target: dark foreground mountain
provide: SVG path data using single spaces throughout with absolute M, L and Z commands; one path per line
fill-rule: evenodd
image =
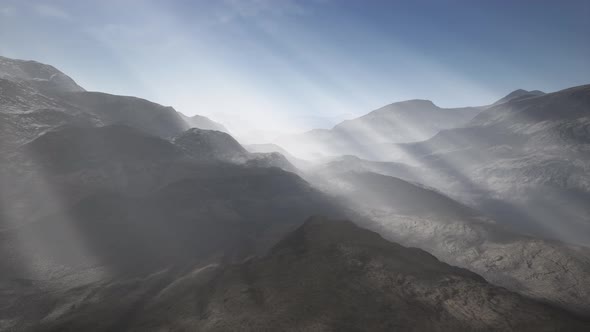
M 227 149 L 223 144 L 229 135 L 219 132 L 199 131 L 197 136 L 189 139 L 195 129 L 186 134 L 180 145 L 126 126 L 108 126 L 95 128 L 63 127 L 45 134 L 24 146 L 8 158 L 0 173 L 0 178 L 5 185 L 0 191 L 0 202 L 19 202 L 11 205 L 3 204 L 0 228 L 6 250 L 0 257 L 5 266 L 29 264 L 28 272 L 13 275 L 5 274 L 3 278 L 29 278 L 50 277 L 53 283 L 68 275 L 75 279 L 78 272 L 101 267 L 116 272 L 148 272 L 170 265 L 222 257 L 230 260 L 259 252 L 310 215 L 318 213 L 339 214 L 335 205 L 295 174 L 270 165 L 254 165 L 248 162 L 240 164 L 224 161 L 230 151 L 248 153 L 238 144 Z M 218 135 L 226 135 L 219 142 Z M 208 157 L 203 159 L 196 151 Z
M 66 301 L 47 310 L 47 315 L 35 331 L 209 331 L 423 331 L 585 331 L 589 324 L 561 311 L 533 301 L 490 284 L 474 273 L 444 264 L 422 250 L 403 247 L 385 240 L 377 234 L 360 228 L 350 222 L 312 218 L 277 244 L 267 256 L 247 260 L 240 264 L 225 266 L 211 265 L 183 272 L 166 271 L 141 279 L 95 284 L 71 291 L 60 297 Z

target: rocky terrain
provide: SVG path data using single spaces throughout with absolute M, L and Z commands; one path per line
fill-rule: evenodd
M 405 245 L 424 249 L 449 264 L 466 268 L 479 274 L 491 282 L 511 290 L 573 311 L 584 316 L 590 316 L 590 249 L 559 242 L 543 240 L 519 234 L 474 210 L 432 189 L 396 178 L 373 173 L 334 173 L 330 179 L 324 172 L 322 189 L 345 200 L 347 206 L 365 216 L 365 226 L 378 232 L 388 239 Z
M 315 164 L 295 157 L 277 145 L 243 146 L 221 126 L 201 116 L 189 118 L 168 107 L 138 98 L 86 91 L 56 68 L 35 62 L 0 58 L 0 271 L 0 330 L 64 331 L 267 330 L 340 331 L 377 330 L 535 330 L 585 330 L 590 313 L 590 249 L 546 238 L 584 242 L 588 225 L 587 135 L 588 85 L 553 93 L 518 90 L 490 106 L 444 110 L 427 101 L 417 100 L 393 104 L 320 134 L 331 152 L 359 154 L 325 157 Z M 363 151 L 394 151 L 407 159 L 378 161 Z M 348 222 L 329 219 L 350 219 L 388 239 Z M 412 132 L 395 129 L 407 121 Z M 301 226 L 312 214 L 329 216 L 313 219 Z M 392 144 L 431 137 L 423 142 Z
M 65 303 L 49 312 L 52 319 L 31 330 L 38 331 L 110 331 L 114 330 L 147 331 L 173 330 L 178 331 L 268 331 L 273 330 L 320 331 L 387 331 L 399 329 L 406 331 L 532 331 L 584 331 L 589 324 L 564 312 L 530 300 L 490 284 L 474 273 L 444 264 L 422 250 L 403 247 L 385 240 L 377 234 L 360 228 L 350 222 L 312 218 L 275 245 L 268 255 L 227 266 L 210 265 L 183 271 L 164 271 L 140 280 L 96 284 L 74 290 L 61 297 Z

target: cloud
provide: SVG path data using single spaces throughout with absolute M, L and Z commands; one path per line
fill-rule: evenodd
M 46 4 L 38 4 L 34 6 L 34 9 L 40 16 L 44 17 L 64 20 L 68 20 L 72 17 L 65 11 L 63 9 Z

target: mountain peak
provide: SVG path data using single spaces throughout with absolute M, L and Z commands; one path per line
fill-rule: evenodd
M 392 103 L 385 106 L 377 110 L 391 108 L 393 107 L 398 108 L 427 108 L 429 109 L 434 108 L 438 108 L 431 100 L 421 99 L 410 99 L 412 100 L 408 100 L 397 102 Z
M 201 159 L 219 159 L 224 160 L 243 159 L 248 153 L 232 136 L 224 132 L 213 130 L 208 130 L 196 128 L 191 128 L 174 138 L 174 144 L 178 146 L 194 157 Z
M 518 89 L 513 91 L 504 97 L 492 104 L 496 105 L 504 103 L 515 100 L 518 100 L 543 95 L 546 93 L 539 90 L 533 90 L 529 91 L 522 89 Z
M 71 78 L 53 66 L 30 60 L 25 60 L 13 59 L 0 56 L 0 78 L 19 82 L 24 81 L 38 88 L 46 91 L 61 92 L 79 92 L 85 90 L 81 87 Z

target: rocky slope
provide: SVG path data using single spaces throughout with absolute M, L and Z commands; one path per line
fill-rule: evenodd
M 286 150 L 278 145 L 268 143 L 270 144 L 247 144 L 243 146 L 251 153 L 266 153 L 264 154 L 273 153 L 278 153 L 282 155 L 290 163 L 298 169 L 303 170 L 311 167 L 311 163 L 305 160 L 296 157 L 292 155 Z
M 209 150 L 207 162 L 203 162 L 200 156 L 186 152 L 186 145 L 176 145 L 171 142 L 126 126 L 106 126 L 94 128 L 64 127 L 47 133 L 27 144 L 10 157 L 0 172 L 0 178 L 5 185 L 0 191 L 0 200 L 4 206 L 0 228 L 6 237 L 6 245 L 14 252 L 27 241 L 35 247 L 21 250 L 20 254 L 31 255 L 44 264 L 55 261 L 47 268 L 68 266 L 69 256 L 56 239 L 83 241 L 92 255 L 103 258 L 105 266 L 139 270 L 130 261 L 171 263 L 163 257 L 185 257 L 185 253 L 191 253 L 192 258 L 211 255 L 215 252 L 232 252 L 242 247 L 241 256 L 254 251 L 245 248 L 262 247 L 273 238 L 275 231 L 288 229 L 294 222 L 318 212 L 337 213 L 336 208 L 323 196 L 295 174 L 263 165 L 237 164 L 224 161 L 224 151 Z M 278 218 L 285 220 L 283 224 L 264 224 Z M 18 255 L 5 258 L 16 264 L 20 259 Z M 96 264 L 96 259 L 81 259 L 86 264 Z M 159 250 L 158 258 L 148 252 Z M 67 239 L 66 233 L 70 233 L 77 239 Z M 51 275 L 46 271 L 41 275 Z
M 291 172 L 298 172 L 297 168 L 290 163 L 283 155 L 277 152 L 270 152 L 266 153 L 260 152 L 252 153 L 248 151 L 230 135 L 224 132 L 213 130 L 207 130 L 192 128 L 176 136 L 173 140 L 174 144 L 182 149 L 182 150 L 193 158 L 205 163 L 213 161 L 220 161 L 240 164 L 251 167 L 276 167 Z
M 561 311 L 533 301 L 490 284 L 474 273 L 447 265 L 421 250 L 403 247 L 385 240 L 377 234 L 360 228 L 349 222 L 313 218 L 283 239 L 264 257 L 251 259 L 237 265 L 223 266 L 211 265 L 175 274 L 169 270 L 143 279 L 93 285 L 73 291 L 62 297 L 69 300 L 59 308 L 52 308 L 37 331 L 110 331 L 115 330 L 138 331 L 158 331 L 162 329 L 178 331 L 259 331 L 282 330 L 313 331 L 388 331 L 392 330 L 417 331 L 556 331 L 561 330 L 584 331 L 589 325 Z
M 483 276 L 488 281 L 514 291 L 590 317 L 590 269 L 590 249 L 553 241 L 546 241 L 518 234 L 470 208 L 430 188 L 379 174 L 363 172 L 323 172 L 320 179 L 309 180 L 320 185 L 323 190 L 345 201 L 345 205 L 366 217 L 364 224 L 389 239 L 405 245 L 416 247 L 426 250 L 449 264 L 466 268 Z
M 13 59 L 0 56 L 0 79 L 4 79 L 21 83 L 27 83 L 42 91 L 51 92 L 78 92 L 85 90 L 74 82 L 75 81 L 52 66 L 34 61 L 29 61 Z

